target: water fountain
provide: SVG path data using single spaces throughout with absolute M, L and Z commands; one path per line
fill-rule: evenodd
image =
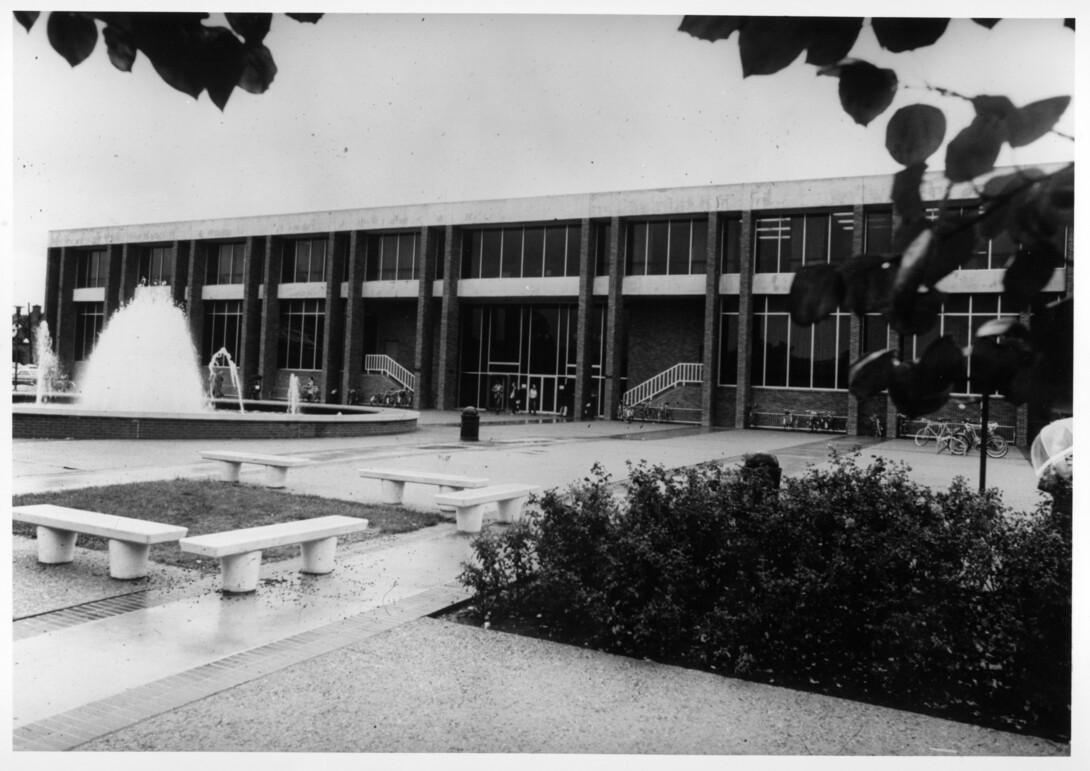
M 36 394 L 35 403 L 40 404 L 46 403 L 53 388 L 53 385 L 58 378 L 59 372 L 58 362 L 54 353 L 48 323 L 42 320 L 37 328 L 36 353 L 36 358 L 38 369 L 38 377 L 35 390 Z
M 240 413 L 244 413 L 244 395 L 238 368 L 226 347 L 221 347 L 211 358 L 208 365 L 209 377 L 209 392 L 213 398 L 217 398 L 215 383 L 220 374 L 217 367 L 227 366 L 230 379 L 236 393 Z
M 298 414 L 300 409 L 300 390 L 299 379 L 295 373 L 291 373 L 289 377 L 288 392 L 288 414 Z
M 79 395 L 49 393 L 58 365 L 47 333 L 39 338 L 39 362 L 52 365 L 40 374 L 36 395 L 13 393 L 12 438 L 131 439 L 263 439 L 359 436 L 415 431 L 418 412 L 329 404 L 300 404 L 298 378 L 292 390 L 291 415 L 284 411 L 284 402 L 244 400 L 237 367 L 225 349 L 214 355 L 207 368 L 210 374 L 225 361 L 238 394 L 238 410 L 223 409 L 222 400 L 207 399 L 202 371 L 184 313 L 174 304 L 169 286 L 140 286 L 133 299 L 110 318 L 79 380 Z

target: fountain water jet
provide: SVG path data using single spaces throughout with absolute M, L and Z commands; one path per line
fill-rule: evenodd
M 213 385 L 218 374 L 216 367 L 224 365 L 216 362 L 225 362 L 228 369 L 230 380 L 236 392 L 240 414 L 245 412 L 242 386 L 237 366 L 229 352 L 224 346 L 211 357 L 208 365 L 209 377 L 209 392 L 215 397 Z
M 134 298 L 111 317 L 100 336 L 80 381 L 81 396 L 77 405 L 92 410 L 188 413 L 205 411 L 205 400 L 198 359 L 183 312 L 174 304 L 169 286 L 137 286 Z
M 288 392 L 288 414 L 298 414 L 300 407 L 300 390 L 299 379 L 295 373 L 291 373 L 289 377 Z
M 48 394 L 52 391 L 54 382 L 58 375 L 58 364 L 56 356 L 53 351 L 53 346 L 47 322 L 43 321 L 38 325 L 36 345 L 36 357 L 38 369 L 38 377 L 36 385 L 36 404 L 45 404 L 48 400 Z

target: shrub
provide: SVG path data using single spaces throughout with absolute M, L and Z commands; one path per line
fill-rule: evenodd
M 477 606 L 496 617 L 532 618 L 564 638 L 610 651 L 937 713 L 980 723 L 1067 737 L 1070 717 L 1071 561 L 1070 518 L 1046 502 L 1029 514 L 1016 514 L 1003 506 L 995 490 L 979 495 L 961 479 L 938 493 L 910 481 L 905 466 L 876 458 L 868 465 L 834 453 L 829 463 L 784 481 L 778 495 L 768 495 L 769 480 L 707 465 L 678 473 L 643 465 L 631 469 L 627 490 L 620 496 L 599 468 L 564 494 L 550 490 L 526 523 L 475 540 L 476 564 L 466 566 L 463 578 L 477 594 Z

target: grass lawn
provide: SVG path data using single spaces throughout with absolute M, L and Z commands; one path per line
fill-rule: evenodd
M 350 543 L 370 539 L 381 533 L 403 533 L 434 525 L 444 520 L 437 512 L 422 512 L 391 505 L 368 505 L 221 481 L 178 479 L 174 480 L 115 485 L 49 493 L 14 496 L 12 505 L 50 504 L 147 520 L 187 527 L 190 536 L 258 526 L 328 515 L 342 515 L 368 519 L 369 525 L 365 532 L 340 536 L 339 543 Z M 187 568 L 218 570 L 218 561 L 180 550 L 177 542 L 152 545 L 149 558 L 158 563 Z M 264 550 L 263 562 L 294 558 L 299 554 L 299 545 L 291 545 Z M 77 546 L 103 551 L 108 548 L 106 539 L 79 535 Z M 34 536 L 37 527 L 22 523 L 13 523 L 13 534 Z

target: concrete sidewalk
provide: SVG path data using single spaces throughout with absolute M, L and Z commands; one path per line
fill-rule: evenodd
M 107 578 L 105 554 L 80 549 L 75 564 L 48 568 L 36 564 L 32 540 L 17 538 L 14 552 L 15 749 L 373 752 L 463 752 L 829 755 L 1067 755 L 1067 745 L 862 704 L 618 657 L 427 618 L 468 596 L 455 578 L 470 554 L 469 539 L 447 524 L 340 548 L 333 575 L 302 577 L 297 560 L 265 565 L 257 594 L 232 598 L 218 594 L 218 577 L 157 566 L 146 582 L 120 582 Z M 358 478 L 354 469 L 370 463 L 487 476 L 494 482 L 530 482 L 549 488 L 581 479 L 596 461 L 618 480 L 627 474 L 626 462 L 648 461 L 674 467 L 710 461 L 731 463 L 756 450 L 774 451 L 789 475 L 826 459 L 828 442 L 845 450 L 858 439 L 766 431 L 714 431 L 610 422 L 562 423 L 512 421 L 511 416 L 485 416 L 477 443 L 458 442 L 458 413 L 423 413 L 420 431 L 396 437 L 223 444 L 313 458 L 315 465 L 290 472 L 290 490 L 366 502 L 378 500 L 378 481 Z M 215 477 L 215 465 L 199 461 L 194 442 L 14 442 L 15 492 L 173 476 Z M 908 460 L 914 477 L 950 480 L 954 470 L 975 481 L 976 459 L 951 457 L 898 440 L 863 447 L 861 452 Z M 1015 453 L 989 466 L 989 475 L 1007 496 L 1032 504 L 1038 499 L 1029 463 Z M 430 508 L 435 490 L 408 486 L 405 504 Z M 260 483 L 259 471 L 242 481 Z

